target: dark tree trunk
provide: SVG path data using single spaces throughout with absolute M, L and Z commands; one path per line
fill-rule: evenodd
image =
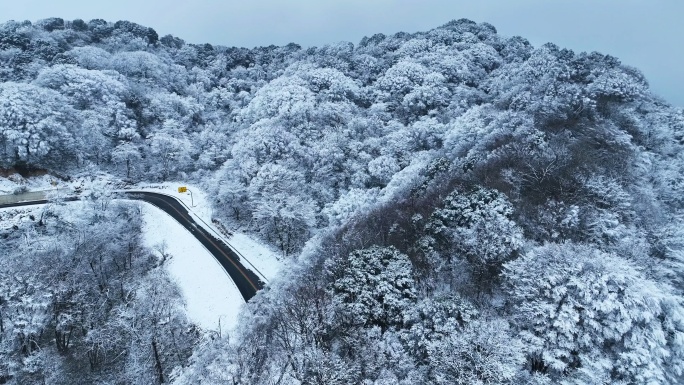
M 165 382 L 163 372 L 163 370 L 158 351 L 156 340 L 153 339 L 152 344 L 155 362 L 155 367 L 157 371 L 159 383 L 162 384 Z

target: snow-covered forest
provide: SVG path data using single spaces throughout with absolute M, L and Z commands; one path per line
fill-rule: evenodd
M 127 21 L 53 19 L 0 24 L 0 168 L 3 173 L 47 171 L 60 179 L 83 173 L 107 173 L 129 182 L 191 181 L 211 193 L 216 218 L 231 227 L 245 229 L 282 252 L 290 264 L 243 308 L 238 330 L 220 335 L 198 329 L 185 318 L 180 293 L 139 239 L 139 213 L 132 204 L 89 199 L 77 213 L 56 204 L 0 234 L 0 383 L 98 384 L 375 384 L 677 384 L 684 368 L 684 113 L 652 94 L 642 73 L 603 53 L 576 53 L 549 43 L 535 48 L 525 38 L 500 36 L 492 25 L 461 19 L 426 32 L 369 36 L 357 43 L 337 43 L 305 50 L 296 44 L 248 49 L 185 43 L 182 39 Z

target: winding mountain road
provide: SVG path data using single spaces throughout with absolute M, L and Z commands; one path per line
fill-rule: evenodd
M 139 200 L 149 203 L 166 212 L 185 228 L 215 257 L 232 279 L 246 302 L 253 297 L 257 291 L 263 288 L 264 284 L 254 272 L 242 264 L 239 256 L 227 245 L 196 222 L 185 207 L 175 198 L 162 194 L 151 192 L 124 192 L 126 199 Z M 0 204 L 0 208 L 43 204 L 50 203 L 46 198 L 12 203 Z M 75 200 L 78 198 L 69 198 L 66 200 Z

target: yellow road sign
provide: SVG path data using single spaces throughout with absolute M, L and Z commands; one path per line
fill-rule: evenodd
M 179 187 L 178 188 L 178 192 L 181 193 L 187 192 L 187 187 L 183 186 Z

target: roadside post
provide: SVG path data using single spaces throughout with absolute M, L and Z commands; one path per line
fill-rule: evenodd
M 181 186 L 179 187 L 178 188 L 178 192 L 181 193 L 189 192 L 191 197 L 191 207 L 195 207 L 194 202 L 194 198 L 191 190 L 190 190 L 185 186 Z

